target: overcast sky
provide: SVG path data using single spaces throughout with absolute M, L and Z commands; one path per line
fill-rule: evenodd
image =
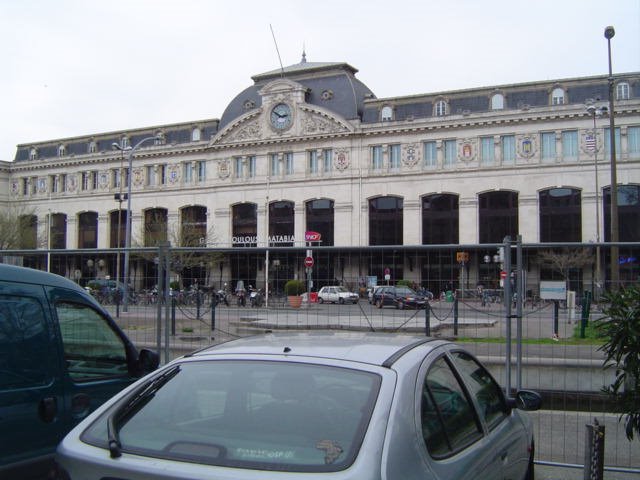
M 605 26 L 613 25 L 617 33 L 612 40 L 613 72 L 640 72 L 640 0 L 245 0 L 222 1 L 188 0 L 0 0 L 0 91 L 2 95 L 0 124 L 0 160 L 13 160 L 17 144 L 220 117 L 228 103 L 242 90 L 252 84 L 250 76 L 280 67 L 270 28 L 274 31 L 284 66 L 299 63 L 304 44 L 309 62 L 347 62 L 359 70 L 357 76 L 380 98 L 503 84 L 604 74 L 608 72 Z

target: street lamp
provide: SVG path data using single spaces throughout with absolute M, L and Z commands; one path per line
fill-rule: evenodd
M 125 247 L 124 270 L 123 280 L 124 284 L 123 289 L 124 300 L 123 305 L 123 312 L 128 312 L 128 293 L 129 261 L 131 242 L 131 228 L 132 224 L 131 211 L 132 170 L 133 155 L 135 151 L 145 143 L 154 140 L 160 140 L 161 138 L 157 136 L 150 136 L 142 139 L 131 148 L 124 147 L 117 143 L 113 142 L 112 147 L 121 151 L 128 150 L 129 154 L 128 159 L 127 190 L 127 213 L 125 233 Z
M 596 122 L 596 117 L 605 116 L 608 114 L 608 106 L 602 106 L 598 107 L 592 104 L 588 104 L 586 109 L 593 119 L 593 127 L 592 142 L 589 146 L 592 150 L 594 154 L 595 182 L 596 218 L 596 279 L 595 281 L 597 289 L 601 287 L 600 278 L 600 225 L 599 202 L 599 189 L 598 166 L 598 162 L 597 151 L 598 153 Z
M 610 155 L 611 161 L 610 165 L 611 169 L 610 203 L 611 213 L 610 225 L 611 255 L 610 265 L 611 275 L 611 284 L 613 289 L 617 289 L 619 281 L 618 246 L 615 244 L 619 241 L 618 224 L 618 209 L 617 186 L 616 158 L 615 137 L 614 108 L 614 80 L 612 72 L 611 47 L 611 39 L 615 34 L 615 30 L 613 26 L 607 26 L 604 31 L 604 35 L 607 40 L 608 48 L 608 68 L 609 72 L 608 83 L 609 105 L 610 133 Z

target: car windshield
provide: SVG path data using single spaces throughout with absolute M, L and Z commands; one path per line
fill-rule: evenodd
M 119 436 L 122 451 L 146 456 L 206 464 L 266 470 L 312 472 L 335 471 L 347 468 L 356 457 L 368 425 L 379 390 L 380 377 L 374 373 L 336 367 L 286 362 L 218 360 L 182 363 L 179 372 L 160 387 L 151 398 L 120 423 Z M 107 448 L 107 411 L 82 433 L 82 440 L 90 444 Z
M 337 288 L 336 286 L 337 291 L 343 293 L 347 293 L 349 292 L 346 288 L 342 286 L 338 286 Z
M 395 291 L 396 295 L 407 296 L 415 296 L 416 292 L 411 289 L 407 287 L 396 287 Z

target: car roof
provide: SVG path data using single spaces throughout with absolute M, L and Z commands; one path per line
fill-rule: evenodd
M 50 286 L 76 290 L 84 292 L 84 290 L 72 281 L 59 275 L 34 269 L 6 264 L 0 264 L 0 281 L 5 281 L 17 283 L 25 283 Z
M 321 331 L 317 332 L 277 332 L 242 338 L 200 350 L 189 355 L 191 357 L 201 357 L 225 355 L 284 355 L 288 357 L 312 357 L 327 358 L 386 366 L 390 365 L 405 352 L 420 345 L 429 344 L 434 348 L 447 342 L 430 337 L 374 332 L 342 331 Z

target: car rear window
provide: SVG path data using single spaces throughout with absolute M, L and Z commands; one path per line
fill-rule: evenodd
M 123 451 L 152 457 L 215 465 L 279 471 L 337 471 L 348 467 L 356 458 L 371 416 L 381 381 L 377 374 L 344 368 L 288 362 L 231 361 L 224 360 L 182 363 L 179 373 L 160 388 L 153 397 L 120 425 L 119 433 Z M 83 433 L 82 441 L 107 448 L 106 415 L 103 415 Z

